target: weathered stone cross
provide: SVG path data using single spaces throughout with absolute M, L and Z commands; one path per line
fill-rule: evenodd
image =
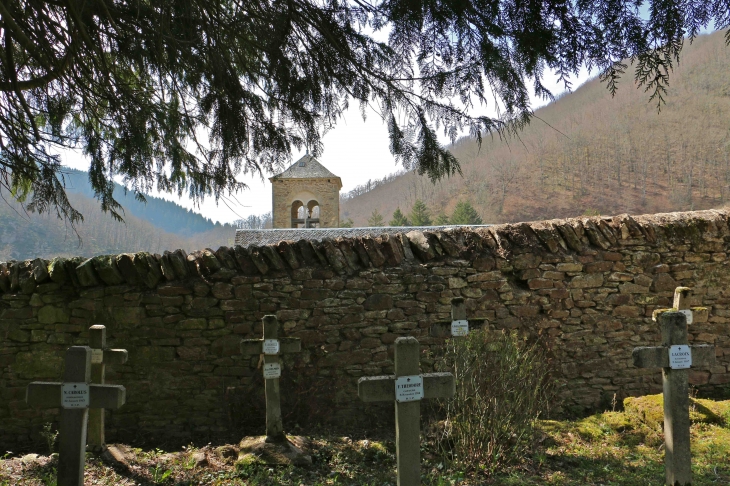
M 113 385 L 90 384 L 92 349 L 85 346 L 72 346 L 66 351 L 63 383 L 49 382 L 32 382 L 27 387 L 26 402 L 32 407 L 55 408 L 61 407 L 59 439 L 59 457 L 57 481 L 58 486 L 83 486 L 88 412 L 89 408 L 118 409 L 125 403 L 126 391 L 123 386 Z
M 91 384 L 105 384 L 105 365 L 124 364 L 128 358 L 128 352 L 124 349 L 106 349 L 106 327 L 103 325 L 92 325 L 89 330 L 89 339 L 91 351 Z M 89 411 L 87 444 L 89 450 L 96 452 L 102 451 L 105 447 L 104 409 L 98 408 L 91 408 Z
M 263 317 L 263 339 L 247 339 L 241 341 L 241 353 L 246 356 L 263 354 L 263 373 L 265 381 L 266 413 L 266 442 L 282 442 L 286 440 L 283 428 L 281 412 L 279 378 L 281 374 L 281 368 L 279 355 L 301 352 L 301 341 L 297 338 L 278 338 L 278 321 L 275 315 L 268 315 Z
M 397 472 L 397 486 L 415 486 L 420 484 L 420 400 L 432 398 L 449 398 L 455 395 L 455 382 L 452 373 L 432 373 L 420 374 L 419 355 L 419 344 L 415 337 L 402 337 L 395 340 L 395 376 L 361 377 L 358 382 L 358 395 L 364 402 L 387 401 L 395 401 Z
M 658 317 L 661 326 L 662 346 L 656 347 L 639 347 L 634 349 L 632 354 L 634 365 L 640 368 L 662 368 L 664 405 L 665 465 L 666 485 L 671 486 L 685 486 L 691 484 L 691 466 L 688 377 L 688 367 L 693 366 L 709 365 L 715 363 L 715 351 L 712 345 L 688 345 L 688 335 L 686 314 L 679 312 L 662 312 Z

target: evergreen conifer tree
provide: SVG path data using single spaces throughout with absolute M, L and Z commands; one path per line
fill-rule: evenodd
M 377 209 L 374 209 L 368 221 L 368 226 L 371 227 L 380 227 L 384 226 L 384 221 L 383 216 L 379 213 Z
M 439 226 L 449 225 L 450 221 L 448 217 L 445 213 L 440 213 L 436 218 L 434 221 L 434 225 Z
M 409 221 L 401 211 L 398 207 L 394 212 L 392 218 L 389 223 L 390 226 L 395 227 L 411 226 L 411 223 Z
M 467 201 L 463 201 L 458 203 L 451 217 L 451 223 L 458 225 L 479 225 L 483 223 L 481 218 L 473 206 Z
M 413 226 L 428 226 L 432 224 L 430 213 L 427 207 L 424 202 L 419 199 L 415 203 L 410 214 L 410 221 Z

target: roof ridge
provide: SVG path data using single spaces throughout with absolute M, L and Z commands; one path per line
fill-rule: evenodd
M 306 154 L 299 159 L 282 172 L 270 178 L 273 179 L 295 179 L 318 178 L 335 178 L 339 179 L 339 177 L 333 173 L 323 165 L 314 157 L 308 154 Z

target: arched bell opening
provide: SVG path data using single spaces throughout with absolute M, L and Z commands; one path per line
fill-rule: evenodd
M 295 200 L 292 204 L 291 209 L 291 228 L 298 228 L 304 226 L 299 224 L 301 220 L 302 222 L 305 218 L 305 208 L 303 202 L 299 200 Z
M 319 223 L 320 213 L 320 207 L 318 201 L 314 200 L 310 200 L 307 204 L 307 209 L 309 221 L 307 222 L 309 223 L 307 227 L 320 227 L 320 221 Z
M 291 210 L 291 228 L 311 228 L 320 227 L 319 220 L 319 203 L 315 200 L 310 200 L 306 205 L 300 200 L 296 200 L 292 203 Z

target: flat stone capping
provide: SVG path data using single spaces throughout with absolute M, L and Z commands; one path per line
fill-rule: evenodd
M 392 235 L 403 234 L 412 231 L 442 231 L 449 228 L 486 228 L 494 225 L 442 225 L 444 226 L 374 227 L 340 228 L 315 228 L 265 229 L 252 230 L 246 229 L 240 229 L 236 231 L 235 244 L 246 247 L 254 245 L 258 246 L 275 244 L 281 241 L 297 241 L 301 240 L 320 241 L 326 239 L 345 238 L 368 237 L 374 238 L 385 234 Z

